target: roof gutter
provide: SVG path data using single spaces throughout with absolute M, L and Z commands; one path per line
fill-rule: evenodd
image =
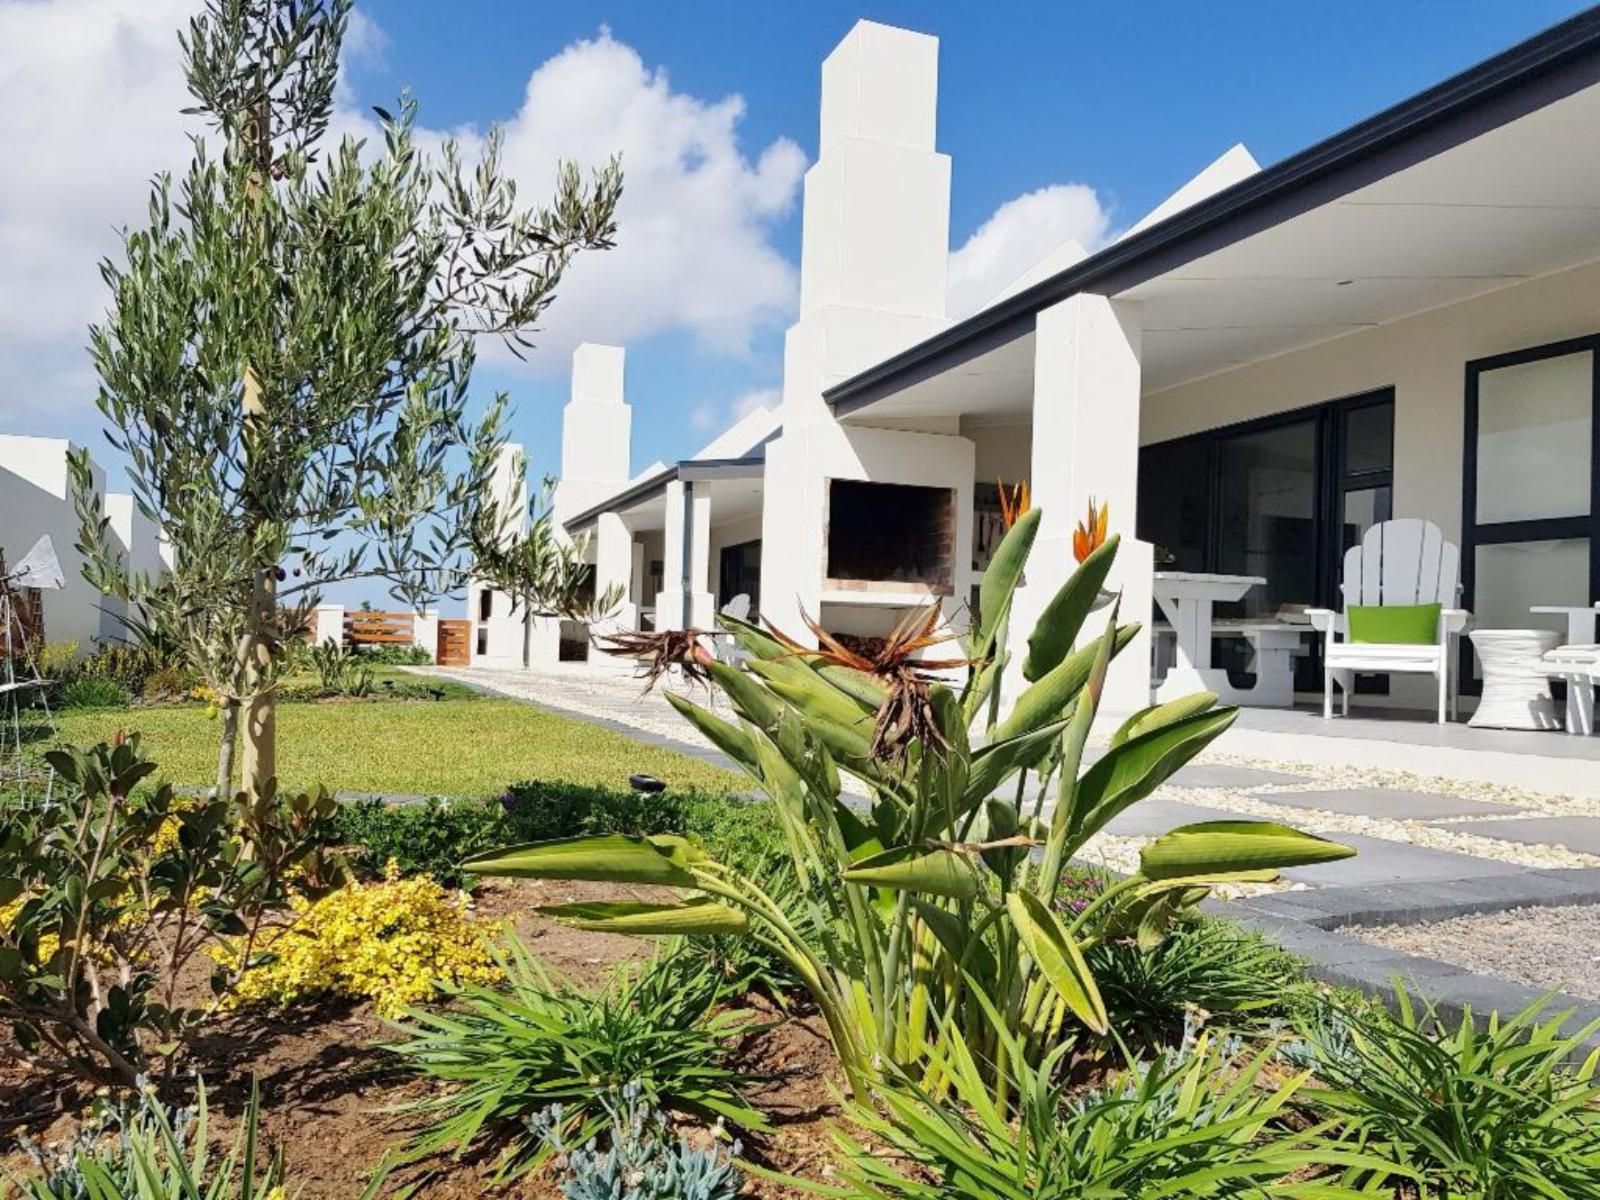
M 1035 313 L 1082 291 L 1114 294 L 1320 206 L 1600 82 L 1600 8 L 1588 10 L 1102 250 L 1067 269 L 824 391 L 824 398 L 841 417 L 1033 331 Z

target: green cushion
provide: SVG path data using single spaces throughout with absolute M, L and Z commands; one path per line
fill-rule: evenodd
M 1347 609 L 1348 639 L 1351 643 L 1404 644 L 1436 644 L 1442 606 L 1437 603 L 1420 605 L 1394 606 L 1352 606 Z

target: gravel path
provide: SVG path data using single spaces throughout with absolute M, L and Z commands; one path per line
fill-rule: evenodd
M 1476 973 L 1501 976 L 1537 988 L 1557 989 L 1578 997 L 1600 1000 L 1600 905 L 1517 909 L 1501 913 L 1456 918 L 1432 924 L 1405 926 L 1345 927 L 1338 932 L 1392 949 L 1442 960 Z

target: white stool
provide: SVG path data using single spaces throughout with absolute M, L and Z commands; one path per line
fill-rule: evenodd
M 1566 688 L 1565 728 L 1569 734 L 1588 735 L 1594 733 L 1595 698 L 1594 688 L 1600 671 L 1600 644 L 1567 644 L 1548 651 L 1544 656 L 1547 674 L 1562 681 Z
M 1530 730 L 1553 730 L 1560 727 L 1549 686 L 1544 655 L 1555 647 L 1560 638 L 1554 631 L 1534 629 L 1480 629 L 1469 633 L 1483 676 L 1483 690 L 1477 709 L 1469 722 L 1469 726 Z

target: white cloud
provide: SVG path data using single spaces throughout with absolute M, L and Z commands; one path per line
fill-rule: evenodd
M 695 405 L 691 411 L 690 418 L 693 428 L 703 432 L 725 429 L 757 410 L 774 407 L 781 402 L 781 392 L 775 387 L 748 390 L 734 397 L 725 404 L 712 401 L 703 401 Z
M 780 138 L 748 158 L 737 137 L 744 104 L 738 95 L 707 101 L 673 90 L 663 70 L 647 68 L 636 52 L 603 32 L 573 44 L 530 72 L 523 107 L 506 122 L 505 162 L 529 204 L 547 200 L 559 157 L 597 166 L 620 150 L 626 178 L 617 249 L 579 258 L 539 334 L 534 365 L 558 372 L 581 339 L 626 343 L 671 330 L 687 330 L 710 353 L 743 355 L 757 331 L 789 319 L 797 290 L 795 269 L 772 245 L 772 232 L 792 208 L 805 162 L 798 145 Z M 93 385 L 85 353 L 86 327 L 103 313 L 107 298 L 97 262 L 118 251 L 118 227 L 142 222 L 151 177 L 187 165 L 189 130 L 178 111 L 188 103 L 176 35 L 200 0 L 0 0 L 0 141 L 7 159 L 0 177 L 0 422 L 44 432 L 88 424 Z M 358 11 L 348 48 L 349 57 L 381 63 L 386 34 Z M 334 130 L 372 137 L 376 127 L 342 80 Z M 469 162 L 480 130 L 463 132 Z M 418 140 L 435 146 L 443 134 L 423 129 Z
M 603 30 L 596 38 L 577 42 L 539 67 L 529 79 L 522 109 L 505 126 L 505 162 L 530 197 L 549 195 L 558 159 L 596 166 L 620 151 L 625 178 L 616 249 L 578 257 L 538 337 L 535 362 L 549 369 L 564 369 L 570 350 L 582 339 L 627 344 L 671 329 L 686 329 L 713 353 L 744 354 L 757 330 L 789 319 L 798 292 L 795 268 L 771 244 L 772 227 L 790 212 L 806 164 L 796 143 L 780 137 L 751 160 L 739 145 L 737 129 L 745 104 L 737 95 L 708 102 L 673 90 L 664 70 L 648 68 L 635 51 Z
M 1037 262 L 1070 240 L 1091 252 L 1108 242 L 1111 229 L 1111 210 L 1092 187 L 1079 183 L 1050 185 L 1006 201 L 950 256 L 947 290 L 947 314 L 956 320 L 977 311 Z

